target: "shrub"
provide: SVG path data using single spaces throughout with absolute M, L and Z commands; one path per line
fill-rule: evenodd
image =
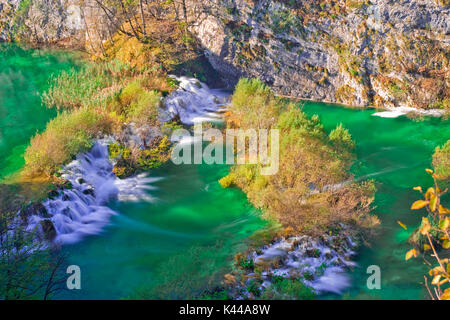
M 73 68 L 69 71 L 63 73 L 56 77 L 53 76 L 50 80 L 51 85 L 48 91 L 43 94 L 42 98 L 42 102 L 49 107 L 56 107 L 59 109 L 74 109 L 86 106 L 98 106 L 104 104 L 106 98 L 115 90 L 102 90 L 111 87 L 119 82 L 121 74 L 124 75 L 127 67 L 117 62 L 111 62 L 109 63 L 90 63 L 86 64 L 78 70 Z
M 128 120 L 140 124 L 154 124 L 157 122 L 158 110 L 161 100 L 161 95 L 156 91 L 147 91 L 137 82 L 132 82 L 124 89 L 120 95 L 120 100 L 121 102 Z
M 92 139 L 101 134 L 109 133 L 113 130 L 114 124 L 114 119 L 104 113 L 83 108 L 70 112 L 64 111 L 48 123 L 44 132 L 35 136 L 31 139 L 30 146 L 26 149 L 25 158 L 25 167 L 26 173 L 33 174 L 45 174 L 50 175 L 57 171 L 59 167 L 72 159 L 76 154 L 86 151 L 91 147 Z
M 248 79 L 244 78 L 239 80 L 232 97 L 232 104 L 233 108 L 228 120 L 229 124 L 236 120 L 236 126 L 244 128 L 269 128 L 274 125 L 281 111 L 280 107 L 283 105 L 282 100 L 274 98 L 273 91 L 259 80 L 255 79 Z
M 450 276 L 450 264 L 448 258 L 441 258 L 447 254 L 439 251 L 439 247 L 446 250 L 450 249 L 450 213 L 450 209 L 444 207 L 442 200 L 444 195 L 448 190 L 443 190 L 439 187 L 436 175 L 431 169 L 426 169 L 426 172 L 431 175 L 434 181 L 434 187 L 429 187 L 425 193 L 420 186 L 412 188 L 421 193 L 423 199 L 415 201 L 411 206 L 411 210 L 416 210 L 425 209 L 428 215 L 422 218 L 421 226 L 411 235 L 415 239 L 414 244 L 417 246 L 408 251 L 405 255 L 405 260 L 409 260 L 413 257 L 418 257 L 420 251 L 423 251 L 423 256 L 426 263 L 430 268 L 428 273 L 431 279 L 424 275 L 425 282 L 425 286 L 431 299 L 434 300 L 450 300 L 450 288 L 449 284 Z M 427 260 L 428 255 L 435 261 L 434 265 Z M 428 280 L 431 280 L 432 289 L 429 287 Z M 405 225 L 399 222 L 402 227 L 406 229 Z
M 138 79 L 129 83 L 117 93 L 109 97 L 107 103 L 107 111 L 114 112 L 124 117 L 124 121 L 133 122 L 139 125 L 149 124 L 154 125 L 157 123 L 158 111 L 161 101 L 161 94 L 154 90 L 149 91 L 142 85 L 143 80 Z
M 342 124 L 339 124 L 335 129 L 331 131 L 329 135 L 329 139 L 331 143 L 336 149 L 338 152 L 346 154 L 347 153 L 351 152 L 355 146 L 355 144 L 349 131 L 342 126 Z

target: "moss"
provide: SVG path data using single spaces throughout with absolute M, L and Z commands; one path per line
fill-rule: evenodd
M 137 163 L 140 169 L 144 171 L 148 171 L 151 169 L 161 166 L 168 156 L 169 146 L 170 148 L 170 141 L 165 135 L 154 147 L 141 151 L 137 159 Z
M 115 165 L 113 169 L 113 173 L 120 178 L 126 178 L 139 172 L 146 171 L 159 167 L 168 159 L 170 152 L 170 140 L 165 136 L 154 140 L 152 145 L 145 149 L 131 149 L 119 143 L 110 144 L 108 147 L 110 159 L 114 161 Z

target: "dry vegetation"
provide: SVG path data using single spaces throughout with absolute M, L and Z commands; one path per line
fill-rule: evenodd
M 435 149 L 435 153 L 433 155 L 433 166 L 435 169 L 435 174 L 438 180 L 441 180 L 445 184 L 450 182 L 450 139 L 444 145 Z
M 352 149 L 354 145 L 349 132 L 340 125 L 329 134 L 325 132 L 317 116 L 309 118 L 295 105 L 274 97 L 270 89 L 257 80 L 240 79 L 232 98 L 232 106 L 228 115 L 228 126 L 245 129 L 254 128 L 275 128 L 280 130 L 280 167 L 277 174 L 265 176 L 260 174 L 260 165 L 235 165 L 228 175 L 220 180 L 223 187 L 234 185 L 242 189 L 255 206 L 262 209 L 268 216 L 276 218 L 283 226 L 292 228 L 296 231 L 308 233 L 322 232 L 327 228 L 338 222 L 352 223 L 364 228 L 368 228 L 378 223 L 377 218 L 369 215 L 370 205 L 373 199 L 374 187 L 372 182 L 355 183 L 351 182 L 351 176 L 346 170 L 353 160 Z M 341 184 L 344 180 L 349 182 Z

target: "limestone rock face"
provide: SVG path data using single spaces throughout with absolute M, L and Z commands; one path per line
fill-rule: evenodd
M 192 29 L 205 49 L 207 56 L 213 67 L 221 73 L 225 81 L 232 87 L 240 76 L 256 77 L 266 82 L 280 95 L 342 103 L 353 105 L 372 105 L 389 107 L 404 106 L 428 109 L 437 108 L 449 108 L 449 69 L 450 21 L 448 1 L 420 0 L 392 1 L 388 0 L 357 1 L 310 1 L 304 0 L 294 1 L 244 0 L 228 1 L 218 1 L 224 9 L 209 16 L 196 25 Z
M 6 41 L 14 39 L 37 44 L 56 44 L 67 47 L 82 47 L 89 46 L 92 52 L 99 51 L 101 43 L 108 38 L 108 36 L 114 32 L 100 7 L 96 4 L 95 0 L 0 0 L 0 41 Z

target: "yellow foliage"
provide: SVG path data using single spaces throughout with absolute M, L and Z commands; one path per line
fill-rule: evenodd
M 430 174 L 434 181 L 434 187 L 429 187 L 424 195 L 420 186 L 413 189 L 421 192 L 425 200 L 417 200 L 412 204 L 411 209 L 415 209 L 425 208 L 428 213 L 428 217 L 422 217 L 422 221 L 418 231 L 420 235 L 425 236 L 427 243 L 423 245 L 423 250 L 426 252 L 432 251 L 432 257 L 437 261 L 438 265 L 430 269 L 428 273 L 432 278 L 431 285 L 435 286 L 433 291 L 429 288 L 427 276 L 425 279 L 425 285 L 430 296 L 434 300 L 449 300 L 450 288 L 443 288 L 444 285 L 448 285 L 450 278 L 450 266 L 449 259 L 440 258 L 437 249 L 436 244 L 440 243 L 443 249 L 450 249 L 450 241 L 449 232 L 450 218 L 445 216 L 450 210 L 443 207 L 440 203 L 442 195 L 447 192 L 447 188 L 443 191 L 439 188 L 436 176 L 432 169 L 426 169 L 426 173 Z M 406 253 L 405 259 L 408 260 L 419 255 L 415 247 Z

